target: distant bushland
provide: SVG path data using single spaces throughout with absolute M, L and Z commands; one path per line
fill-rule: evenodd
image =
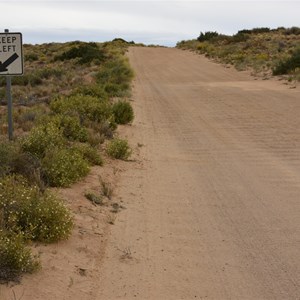
M 257 28 L 239 30 L 235 35 L 226 35 L 213 31 L 201 32 L 197 39 L 178 42 L 176 47 L 185 50 L 192 50 L 204 55 L 221 63 L 234 65 L 239 70 L 251 70 L 253 74 L 267 77 L 271 75 L 288 75 L 290 80 L 300 80 L 299 59 L 300 35 L 300 27 L 293 27 L 289 28 L 279 27 L 275 29 L 271 29 L 267 27 L 261 27 Z

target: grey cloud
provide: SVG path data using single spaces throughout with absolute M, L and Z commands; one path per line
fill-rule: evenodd
M 4 1 L 0 1 L 0 10 L 2 4 L 11 5 L 11 15 L 2 16 L 2 22 L 11 28 L 24 31 L 26 39 L 31 43 L 74 40 L 86 40 L 101 41 L 118 37 L 145 43 L 158 43 L 166 45 L 174 45 L 179 40 L 197 37 L 200 31 L 207 31 L 211 30 L 229 34 L 236 33 L 239 29 L 258 27 L 299 26 L 300 1 L 182 1 L 89 1 Z M 110 15 L 114 17 L 106 23 L 96 22 L 91 17 L 100 19 L 105 15 Z M 84 30 L 78 26 L 79 21 L 91 30 Z M 20 18 L 24 12 L 25 17 L 19 19 L 14 17 L 18 11 Z M 75 13 L 81 20 L 72 19 Z M 65 20 L 70 20 L 69 24 L 63 24 Z M 59 12 L 60 19 L 54 13 Z M 36 16 L 35 11 L 42 15 Z M 53 15 L 48 15 L 50 10 Z M 105 30 L 102 25 L 107 25 Z

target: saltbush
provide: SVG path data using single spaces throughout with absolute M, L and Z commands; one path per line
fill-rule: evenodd
M 46 152 L 44 159 L 42 161 L 42 165 L 43 173 L 45 177 L 45 181 L 51 186 L 62 187 L 67 187 L 84 177 L 88 174 L 89 170 L 89 164 L 87 160 L 83 156 L 80 152 L 75 149 L 69 148 L 60 149 L 58 148 L 53 148 Z
M 115 103 L 114 103 L 112 107 L 112 111 L 114 115 L 116 123 L 119 124 L 126 124 L 132 122 L 134 118 L 134 114 L 133 109 L 130 103 L 126 101 L 119 101 Z
M 107 154 L 111 157 L 117 159 L 125 160 L 129 158 L 132 152 L 130 146 L 129 146 L 127 141 L 123 139 L 117 138 L 115 138 L 108 143 L 107 148 Z

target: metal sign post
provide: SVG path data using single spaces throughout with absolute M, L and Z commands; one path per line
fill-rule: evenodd
M 10 76 L 6 76 L 6 90 L 7 104 L 8 122 L 8 134 L 9 140 L 13 140 L 13 118 L 12 105 L 11 88 L 11 78 Z
M 22 33 L 11 33 L 6 28 L 4 33 L 0 33 L 0 75 L 6 76 L 6 94 L 8 106 L 8 134 L 9 140 L 13 140 L 13 127 L 12 108 L 11 85 L 11 75 L 23 75 L 23 64 L 22 41 Z

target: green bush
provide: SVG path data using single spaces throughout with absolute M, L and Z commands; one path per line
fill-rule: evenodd
M 267 33 L 271 31 L 270 28 L 266 27 L 258 27 L 260 28 L 246 29 L 238 31 L 238 34 L 242 33 L 243 34 L 252 34 Z
M 114 103 L 112 107 L 112 111 L 114 115 L 116 123 L 119 124 L 126 124 L 132 122 L 134 118 L 134 114 L 133 109 L 130 103 L 126 101 L 119 101 L 115 103 Z
M 112 115 L 111 109 L 111 105 L 108 101 L 94 97 L 90 96 L 78 95 L 74 95 L 69 97 L 61 97 L 54 100 L 50 103 L 50 108 L 56 113 L 67 115 L 78 115 L 81 121 L 89 120 L 92 121 L 101 122 L 110 119 Z
M 116 138 L 109 142 L 109 143 L 107 147 L 107 154 L 111 157 L 117 159 L 125 160 L 129 158 L 132 152 L 129 146 L 127 141 L 119 138 Z
M 103 160 L 99 153 L 98 153 L 97 149 L 88 144 L 79 143 L 73 146 L 73 148 L 79 152 L 91 165 L 98 165 L 102 166 L 103 164 Z
M 115 59 L 107 62 L 103 65 L 101 70 L 96 74 L 96 79 L 98 83 L 103 84 L 109 83 L 120 84 L 126 83 L 129 84 L 133 78 L 134 76 L 133 70 L 131 68 L 127 60 L 118 58 Z
M 38 158 L 34 156 L 29 153 L 22 152 L 18 144 L 18 143 L 5 142 L 0 144 L 0 178 L 6 175 L 14 173 L 20 174 L 27 178 L 31 182 L 38 185 L 40 189 L 44 189 L 45 187 L 40 175 L 40 162 Z
M 77 88 L 73 91 L 72 95 L 76 95 L 78 94 L 86 96 L 90 96 L 98 98 L 102 100 L 108 100 L 108 96 L 103 87 L 97 84 L 92 84 L 94 85 L 82 86 L 81 86 Z
M 219 34 L 217 32 L 213 32 L 209 31 L 204 33 L 202 31 L 197 39 L 200 42 L 208 41 L 219 36 Z
M 106 56 L 105 57 L 105 52 L 101 49 L 100 49 L 96 43 L 92 42 L 88 43 L 80 42 L 75 45 L 68 50 L 62 53 L 62 54 L 55 57 L 55 60 L 61 60 L 61 61 L 73 59 L 78 59 L 78 63 L 80 64 L 84 64 L 92 62 L 93 60 L 104 61 Z
M 44 242 L 55 242 L 66 239 L 70 236 L 73 225 L 72 216 L 61 200 L 48 191 L 47 191 L 41 195 L 38 190 L 34 196 L 23 210 L 23 213 L 20 219 L 20 223 L 25 233 L 31 234 L 31 239 Z
M 40 263 L 35 259 L 31 253 L 31 250 L 25 245 L 23 235 L 19 233 L 20 234 L 8 234 L 1 230 L 0 231 L 0 282 L 19 281 L 20 277 L 23 273 L 31 273 L 35 271 L 40 267 Z
M 40 125 L 32 129 L 29 134 L 25 137 L 21 143 L 21 148 L 22 146 L 23 151 L 28 152 L 40 158 L 41 158 L 45 155 L 45 151 L 50 148 L 56 146 L 61 146 L 65 143 L 62 131 L 53 123 L 46 124 Z
M 88 174 L 89 170 L 89 164 L 87 160 L 83 158 L 82 154 L 78 151 L 74 149 L 64 148 L 66 149 L 53 148 L 46 152 L 46 154 L 42 162 L 43 173 L 45 177 L 45 181 L 51 186 L 62 187 L 67 187 L 84 177 Z
M 300 35 L 300 28 L 298 27 L 293 27 L 285 29 L 284 34 L 287 35 Z
M 234 43 L 246 42 L 246 41 L 250 39 L 250 35 L 245 33 L 240 32 L 236 34 L 232 36 L 232 37 L 230 41 Z
M 24 59 L 26 61 L 31 61 L 29 62 L 37 61 L 39 59 L 37 54 L 33 53 L 27 53 L 29 54 L 25 54 Z
M 56 114 L 54 115 L 48 116 L 40 119 L 40 123 L 45 123 L 49 124 L 51 123 L 60 130 L 65 138 L 71 141 L 75 141 L 86 142 L 88 138 L 88 132 L 86 128 L 81 125 L 80 119 L 78 115 L 62 114 Z
M 26 179 L 19 175 L 10 175 L 0 180 L 0 211 L 2 218 L 2 229 L 12 232 L 19 233 L 21 232 L 26 239 L 48 242 L 54 242 L 68 238 L 71 232 L 73 224 L 71 215 L 69 211 L 64 205 L 62 201 L 48 191 L 41 193 L 38 187 L 33 185 L 29 185 Z
M 42 84 L 43 82 L 43 81 L 38 72 L 31 72 L 27 74 L 25 74 L 22 76 L 13 76 L 12 79 L 12 85 L 23 86 L 29 86 L 34 87 Z M 5 77 L 1 77 L 0 80 L 0 86 L 3 87 L 6 85 Z
M 48 114 L 48 110 L 46 106 L 44 105 L 35 105 L 35 106 L 23 108 L 19 108 L 18 110 L 14 110 L 14 120 L 18 125 L 21 128 L 25 131 L 30 131 L 40 117 Z
M 16 123 L 17 122 L 21 124 L 24 123 L 30 122 L 34 122 L 36 119 L 38 115 L 38 111 L 36 111 L 32 109 L 28 109 L 28 110 L 23 111 L 19 114 L 18 115 L 14 115 L 14 119 Z
M 0 145 L 0 177 L 4 176 L 8 174 L 13 171 L 14 167 L 14 161 L 18 155 L 18 148 L 16 144 L 15 143 L 5 142 L 1 142 Z
M 108 83 L 104 84 L 104 89 L 107 94 L 111 97 L 125 97 L 130 96 L 129 89 L 129 84 L 127 83 L 118 84 L 116 83 Z
M 54 77 L 58 79 L 62 79 L 61 78 L 64 73 L 64 71 L 62 69 L 58 68 L 53 68 L 45 67 L 40 69 L 35 72 L 35 76 L 36 76 L 42 79 L 48 79 L 52 77 Z
M 278 65 L 274 68 L 273 73 L 273 75 L 280 75 L 287 74 L 291 72 L 297 70 L 295 69 L 300 68 L 300 48 L 299 48 L 295 50 L 291 57 L 278 63 Z
M 77 116 L 59 115 L 60 121 L 59 127 L 62 128 L 63 134 L 68 140 L 76 140 L 82 142 L 86 142 L 88 138 L 88 133 L 87 131 L 80 123 L 79 117 Z
M 24 74 L 23 76 L 14 76 L 12 79 L 12 83 L 13 85 L 24 86 L 29 86 L 34 87 L 40 85 L 42 85 L 43 81 L 43 79 L 49 79 L 50 77 L 54 77 L 58 79 L 60 79 L 64 73 L 63 69 L 57 68 L 50 68 L 46 67 L 48 68 L 44 68 L 33 71 L 28 72 L 28 74 Z M 0 86 L 5 86 L 5 78 L 3 77 L 4 78 L 0 78 Z
M 25 177 L 30 182 L 37 185 L 38 186 L 40 190 L 45 190 L 46 187 L 44 182 L 42 178 L 41 168 L 41 164 L 40 159 L 30 153 L 26 152 L 22 152 L 20 151 L 15 157 L 12 163 L 12 171 L 11 173 L 15 174 L 19 174 Z

